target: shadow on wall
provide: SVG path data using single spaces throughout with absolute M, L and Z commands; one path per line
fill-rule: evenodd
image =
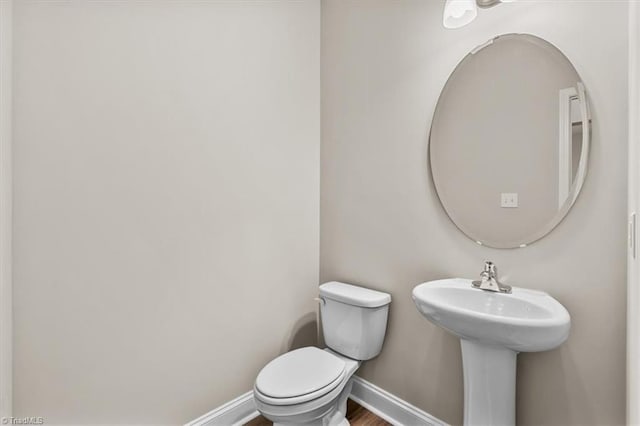
M 291 332 L 284 345 L 283 351 L 285 352 L 308 346 L 319 346 L 319 341 L 318 337 L 319 335 L 318 320 L 316 312 L 309 312 L 299 319 L 294 325 Z
M 594 407 L 594 401 L 590 400 L 586 383 L 583 378 L 584 372 L 579 371 L 579 367 L 571 355 L 570 351 L 565 345 L 551 351 L 532 353 L 522 353 L 518 355 L 518 376 L 516 393 L 517 405 L 517 425 L 554 425 L 554 419 L 550 419 L 544 415 L 549 410 L 560 412 L 569 412 L 568 416 L 575 419 L 576 424 L 615 424 L 602 419 L 598 419 L 598 414 Z M 563 386 L 553 392 L 549 392 L 549 385 L 554 381 L 555 387 Z M 571 402 L 570 395 L 579 403 Z M 536 404 L 522 402 L 535 400 Z

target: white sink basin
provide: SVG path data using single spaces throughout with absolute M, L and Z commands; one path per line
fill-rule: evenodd
M 412 294 L 418 310 L 429 320 L 460 338 L 463 362 L 464 382 L 464 425 L 515 425 L 516 359 L 518 352 L 533 352 L 553 349 L 563 343 L 568 337 L 570 326 L 570 315 L 562 305 L 547 293 L 514 287 L 511 294 L 491 292 L 472 287 L 472 279 L 445 279 L 421 284 L 415 287 Z
M 570 315 L 564 307 L 547 293 L 514 287 L 511 294 L 497 293 L 480 290 L 471 286 L 471 279 L 446 279 L 420 284 L 413 289 L 413 299 L 421 313 L 429 320 L 463 339 L 477 340 L 487 344 L 502 346 L 517 352 L 530 352 L 550 350 L 562 344 L 568 337 L 570 326 Z

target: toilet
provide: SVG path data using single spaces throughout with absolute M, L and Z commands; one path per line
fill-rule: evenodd
M 338 282 L 329 282 L 319 286 L 321 319 L 324 339 L 328 348 L 306 347 L 288 352 L 269 362 L 258 374 L 253 391 L 254 399 L 258 411 L 276 425 L 349 426 L 346 416 L 347 400 L 351 391 L 353 375 L 362 362 L 376 357 L 380 353 L 386 332 L 388 312 L 391 296 L 386 293 Z

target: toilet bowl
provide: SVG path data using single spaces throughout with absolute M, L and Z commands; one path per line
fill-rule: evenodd
M 348 425 L 343 422 L 346 412 L 346 402 L 351 390 L 351 379 L 361 362 L 341 356 L 329 349 L 324 350 L 314 347 L 306 347 L 284 354 L 265 366 L 258 376 L 254 389 L 254 397 L 258 411 L 276 424 L 316 425 Z M 336 417 L 335 421 L 326 421 Z
M 268 363 L 260 372 L 255 382 L 253 393 L 258 411 L 276 425 L 346 426 L 346 403 L 351 391 L 352 377 L 363 361 L 373 358 L 380 353 L 386 330 L 388 309 L 391 299 L 389 294 L 338 282 L 330 282 L 320 286 L 321 314 L 324 335 L 328 348 L 306 347 L 287 352 Z

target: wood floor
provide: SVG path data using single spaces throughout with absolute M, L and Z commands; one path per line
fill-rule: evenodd
M 391 426 L 391 424 L 380 418 L 355 402 L 349 399 L 347 406 L 347 418 L 352 426 Z M 271 426 L 274 424 L 260 415 L 258 417 L 245 424 L 245 426 Z

